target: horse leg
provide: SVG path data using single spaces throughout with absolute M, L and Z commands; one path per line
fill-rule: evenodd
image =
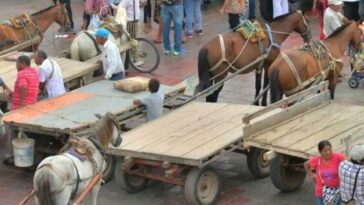
M 334 97 L 336 85 L 334 83 L 330 83 L 329 81 L 330 98 L 332 100 L 334 100 Z
M 68 205 L 70 201 L 72 190 L 72 186 L 65 186 L 65 188 L 59 193 L 54 197 L 54 200 L 55 204 L 53 205 Z
M 91 195 L 92 205 L 97 205 L 97 199 L 98 193 L 100 189 L 100 183 L 96 185 L 95 185 L 93 189 L 91 191 Z
M 269 87 L 269 80 L 268 73 L 265 69 L 264 72 L 264 83 L 263 88 L 265 89 L 268 85 Z M 267 101 L 268 91 L 267 91 L 263 93 L 262 102 L 262 106 L 267 106 Z
M 279 70 L 275 69 L 274 69 L 271 75 L 270 84 L 270 88 L 271 102 L 272 104 L 282 99 L 283 97 L 283 93 L 281 88 L 279 84 Z
M 262 70 L 256 70 L 255 75 L 255 87 L 256 91 L 255 94 L 255 98 L 254 98 L 255 100 L 258 96 L 260 92 L 261 88 L 261 82 L 262 74 Z M 254 105 L 259 106 L 259 100 L 258 100 L 254 102 Z
M 216 103 L 218 99 L 218 96 L 221 91 L 223 87 L 223 85 L 221 86 L 211 94 L 206 97 L 206 102 L 212 102 Z

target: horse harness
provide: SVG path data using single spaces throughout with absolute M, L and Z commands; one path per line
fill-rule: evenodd
M 231 68 L 236 71 L 239 69 L 237 68 L 233 65 L 236 61 L 241 55 L 245 48 L 249 40 L 253 33 L 252 33 L 246 40 L 245 44 L 235 59 L 231 62 L 229 62 L 226 58 L 226 50 L 225 45 L 222 34 L 219 34 L 219 39 L 221 50 L 221 55 L 222 55 L 220 59 L 213 67 L 209 69 L 209 72 L 213 72 L 215 70 L 221 65 L 225 62 L 228 66 L 225 70 L 220 73 L 216 75 L 211 79 L 209 80 L 213 80 L 217 77 L 221 75 L 227 70 Z M 268 24 L 265 24 L 266 30 L 270 44 L 268 48 L 264 48 L 264 46 L 262 40 L 258 39 L 258 42 L 261 54 L 266 54 L 271 52 L 272 48 L 280 48 L 279 44 L 276 42 L 273 36 L 271 28 Z M 264 61 L 262 61 L 259 66 L 259 70 L 261 70 Z
M 290 90 L 285 92 L 286 95 L 290 95 L 295 93 L 301 90 L 310 85 L 314 85 L 326 79 L 328 73 L 332 68 L 335 73 L 337 68 L 337 64 L 341 61 L 332 56 L 330 52 L 326 46 L 322 41 L 312 41 L 308 44 L 306 44 L 299 50 L 307 52 L 314 57 L 318 65 L 320 72 L 303 82 L 294 64 L 288 55 L 281 51 L 281 55 L 283 59 L 287 64 L 295 79 L 298 86 Z M 326 58 L 329 58 L 329 62 L 327 66 L 323 70 L 320 62 L 322 60 Z

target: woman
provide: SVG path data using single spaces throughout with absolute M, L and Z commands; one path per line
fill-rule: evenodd
M 225 0 L 223 5 L 221 9 L 220 10 L 220 14 L 222 14 L 222 15 L 226 13 L 228 14 L 229 28 L 234 31 L 235 31 L 240 23 L 240 14 L 242 14 L 245 10 L 245 0 Z
M 323 19 L 324 13 L 327 7 L 328 1 L 329 0 L 314 0 L 312 11 L 313 10 L 314 12 L 318 11 L 319 15 L 320 31 L 320 40 L 322 40 L 326 37 L 325 36 L 323 32 L 324 25 L 323 24 Z
M 315 183 L 315 187 L 316 205 L 324 205 L 323 198 L 323 186 L 325 185 L 331 188 L 338 188 L 340 184 L 339 180 L 338 171 L 339 166 L 340 162 L 344 160 L 345 156 L 340 153 L 334 153 L 332 150 L 332 146 L 330 142 L 325 139 L 318 144 L 318 148 L 320 155 L 312 158 L 304 163 L 304 167 L 308 175 Z M 337 204 L 337 205 L 341 204 L 340 199 Z M 315 170 L 315 172 L 312 171 Z

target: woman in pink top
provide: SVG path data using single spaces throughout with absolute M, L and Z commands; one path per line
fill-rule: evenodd
M 312 158 L 304 163 L 305 169 L 308 175 L 315 183 L 315 187 L 316 205 L 324 205 L 323 200 L 323 196 L 322 192 L 323 186 L 322 180 L 327 187 L 328 186 L 332 188 L 338 188 L 340 183 L 339 181 L 338 170 L 340 162 L 344 160 L 345 156 L 340 153 L 334 153 L 332 150 L 332 146 L 330 142 L 326 140 L 322 140 L 318 145 L 318 149 L 321 155 Z M 342 203 L 338 202 L 338 205 Z

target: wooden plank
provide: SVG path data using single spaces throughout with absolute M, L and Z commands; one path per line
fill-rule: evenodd
M 283 110 L 273 115 L 269 116 L 264 119 L 261 120 L 254 123 L 248 124 L 248 125 L 244 127 L 244 137 L 248 139 L 251 135 L 255 136 L 257 135 L 265 129 L 271 129 L 272 127 L 281 125 L 285 120 L 288 120 L 297 115 L 313 109 L 313 108 L 317 108 L 318 106 L 322 106 L 329 103 L 330 102 L 326 99 L 329 99 L 329 93 L 330 92 L 326 91 L 324 92 L 319 94 L 305 100 L 299 103 L 294 104 L 294 105 Z
M 180 156 L 199 148 L 203 144 L 207 143 L 217 137 L 238 126 L 241 128 L 241 118 L 243 115 L 245 113 L 259 109 L 261 107 L 252 106 L 244 105 L 246 106 L 238 105 L 229 105 L 221 111 L 219 110 L 193 123 L 185 129 L 177 132 L 178 136 L 179 137 L 175 137 L 173 131 L 171 134 L 157 140 L 153 143 L 144 148 L 139 150 L 140 151 L 148 153 L 155 153 L 173 156 Z M 230 136 L 226 138 L 233 138 L 237 140 L 242 137 L 242 130 L 240 130 L 240 135 Z M 226 145 L 223 143 L 222 147 Z
M 174 113 L 175 111 L 171 112 L 166 116 L 162 118 L 155 120 L 150 123 L 147 123 L 148 126 L 142 127 L 139 129 L 137 129 L 135 133 L 140 136 L 135 141 L 134 138 L 128 135 L 127 137 L 133 141 L 121 146 L 122 149 L 135 150 L 139 150 L 151 144 L 156 140 L 161 139 L 159 138 L 174 135 L 172 134 L 177 133 L 182 129 L 187 128 L 200 119 L 214 113 L 219 110 L 222 111 L 228 104 L 217 104 L 211 105 L 211 102 L 206 105 L 200 106 L 196 109 L 189 112 L 185 112 L 183 116 L 177 117 Z M 181 113 L 181 111 L 178 112 Z
M 302 114 L 296 116 L 286 123 L 282 123 L 278 126 L 275 126 L 265 132 L 263 132 L 258 135 L 253 135 L 248 138 L 254 139 L 254 141 L 265 143 L 269 141 L 271 141 L 284 137 L 291 132 L 293 132 L 299 129 L 303 126 L 307 126 L 311 123 L 321 119 L 326 115 L 327 115 L 327 112 L 322 109 L 318 109 L 316 110 L 312 110 L 308 113 Z M 313 112 L 316 112 L 315 117 L 311 117 L 309 114 Z M 293 121 L 299 121 L 295 123 L 290 123 Z
M 315 110 L 308 113 L 304 113 L 295 117 L 273 129 L 270 129 L 258 135 L 253 137 L 255 141 L 276 144 L 283 146 L 289 146 L 309 137 L 315 132 L 330 124 L 334 124 L 341 119 L 345 119 L 353 114 L 357 113 L 357 110 L 353 110 L 346 106 L 336 106 L 332 104 L 327 105 Z M 328 113 L 334 113 L 329 115 Z
M 295 94 L 287 98 L 277 102 L 262 109 L 254 113 L 244 116 L 243 121 L 243 123 L 248 124 L 253 119 L 271 111 L 275 109 L 283 106 L 287 106 L 291 103 L 295 102 L 300 99 L 309 95 L 315 94 L 319 91 L 327 90 L 328 83 L 329 82 L 326 81 L 322 82 L 318 85 L 311 87 L 301 92 Z

